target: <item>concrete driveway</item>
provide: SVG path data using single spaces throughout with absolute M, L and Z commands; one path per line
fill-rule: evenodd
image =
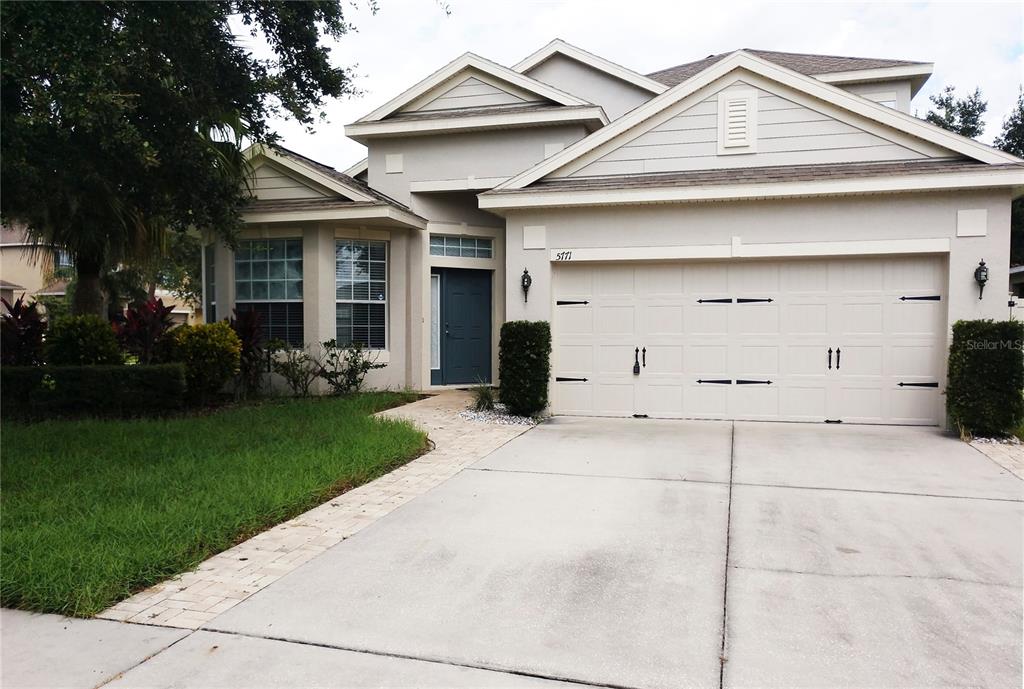
M 557 418 L 523 436 L 312 561 L 121 677 L 109 686 L 160 687 L 315 685 L 352 686 L 548 686 L 589 684 L 606 687 L 764 686 L 1021 686 L 1022 482 L 969 446 L 929 429 L 746 423 Z

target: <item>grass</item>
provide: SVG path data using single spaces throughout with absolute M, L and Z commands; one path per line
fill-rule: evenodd
M 425 436 L 407 422 L 372 418 L 370 414 L 410 399 L 402 393 L 371 393 L 355 397 L 274 401 L 197 416 L 135 421 L 101 420 L 52 421 L 29 425 L 6 423 L 2 426 L 0 475 L 2 532 L 0 543 L 0 605 L 77 616 L 90 616 L 143 588 L 190 569 L 208 557 L 355 486 L 376 478 L 417 456 L 425 447 Z

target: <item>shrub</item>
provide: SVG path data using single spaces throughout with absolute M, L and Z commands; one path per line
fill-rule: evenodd
M 272 370 L 283 377 L 295 396 L 304 397 L 310 397 L 312 385 L 319 375 L 323 363 L 304 349 L 291 348 L 281 340 L 273 340 L 268 344 L 272 365 Z
M 47 325 L 40 312 L 37 303 L 26 304 L 24 297 L 19 297 L 12 305 L 4 299 L 0 299 L 7 312 L 2 317 L 0 324 L 0 360 L 4 366 L 37 366 L 43 363 L 43 339 Z
M 352 394 L 360 391 L 369 370 L 385 368 L 386 364 L 376 363 L 377 355 L 369 355 L 361 343 L 355 343 L 346 348 L 338 346 L 335 339 L 322 342 L 323 357 L 318 374 L 327 382 L 333 394 L 338 395 Z
M 499 354 L 500 399 L 510 413 L 525 416 L 532 416 L 543 410 L 548 405 L 548 386 L 550 371 L 551 335 L 549 324 L 544 321 L 509 321 L 502 326 L 500 335 Z
M 973 320 L 956 322 L 953 326 L 953 338 L 949 358 L 947 397 L 947 410 L 950 418 L 964 436 L 1001 436 L 1013 431 L 1024 418 L 1024 353 L 1020 350 L 1024 339 L 1024 324 L 1014 321 Z
M 169 357 L 185 365 L 186 378 L 190 395 L 201 401 L 206 401 L 211 396 L 219 392 L 239 372 L 241 345 L 238 337 L 226 321 L 192 326 L 181 326 L 171 331 L 171 343 Z
M 47 361 L 54 366 L 106 365 L 123 363 L 123 357 L 111 324 L 104 319 L 94 315 L 69 316 L 56 323 L 51 329 L 47 338 L 46 353 Z
M 114 325 L 115 335 L 123 348 L 138 357 L 140 363 L 147 364 L 152 362 L 162 340 L 173 325 L 171 318 L 173 307 L 164 305 L 161 299 L 150 299 L 126 309 L 123 322 Z
M 5 417 L 26 420 L 43 420 L 55 417 L 80 416 L 126 417 L 163 415 L 179 410 L 185 405 L 186 387 L 184 366 L 179 363 L 145 366 L 103 365 L 28 367 L 3 367 L 0 371 L 0 395 Z
M 485 383 L 481 383 L 471 388 L 471 392 L 473 401 L 471 406 L 474 411 L 480 412 L 493 410 L 495 403 L 495 395 L 494 388 Z
M 230 325 L 241 342 L 240 361 L 237 390 L 242 397 L 249 397 L 259 394 L 263 381 L 264 368 L 266 364 L 265 339 L 263 327 L 263 313 L 253 310 L 246 310 L 239 313 L 236 308 L 233 317 L 230 321 Z

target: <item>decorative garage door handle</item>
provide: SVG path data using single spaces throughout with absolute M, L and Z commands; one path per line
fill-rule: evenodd
M 556 300 L 556 306 L 573 305 L 585 305 L 589 304 L 589 301 L 583 300 Z
M 640 366 L 639 357 L 640 349 L 635 347 L 635 359 L 633 369 L 633 375 L 640 375 Z
M 901 296 L 899 299 L 902 301 L 941 301 L 941 295 L 930 295 L 928 296 Z
M 831 370 L 832 368 L 832 358 L 833 352 L 832 348 L 828 348 L 828 369 Z
M 901 382 L 897 384 L 900 387 L 919 387 L 938 388 L 938 382 L 923 382 L 925 383 L 913 382 L 909 383 Z
M 746 303 L 769 303 L 773 302 L 773 298 L 737 298 L 735 302 L 741 304 Z
M 557 377 L 556 375 L 555 382 L 587 382 L 589 378 L 582 377 L 584 378 L 570 377 Z
M 698 379 L 698 384 L 727 384 L 732 385 L 732 379 L 712 379 L 710 380 Z
M 737 379 L 736 382 L 737 385 L 751 385 L 756 384 L 771 385 L 773 381 L 769 380 L 757 380 Z
M 642 359 L 642 363 L 643 367 L 646 367 L 646 348 L 641 349 Z
M 733 303 L 733 298 L 714 298 L 712 299 L 698 299 L 697 302 L 700 303 Z
M 837 348 L 836 351 L 836 370 L 840 370 L 840 365 L 841 349 Z

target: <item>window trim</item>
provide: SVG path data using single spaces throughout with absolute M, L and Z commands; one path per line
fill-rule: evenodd
M 305 304 L 305 258 L 304 251 L 305 245 L 303 236 L 301 234 L 283 236 L 242 238 L 238 240 L 239 248 L 244 243 L 283 241 L 281 242 L 298 241 L 300 249 L 299 260 L 302 267 L 302 276 L 299 280 L 302 291 L 302 298 L 270 298 L 268 286 L 268 298 L 252 298 L 251 289 L 249 298 L 243 299 L 238 298 L 238 284 L 239 280 L 237 271 L 238 261 L 238 254 L 237 249 L 233 253 L 231 264 L 232 268 L 231 283 L 235 306 L 243 304 Z M 284 340 L 289 348 L 300 349 L 305 347 L 306 333 L 305 317 L 303 313 L 302 322 L 302 343 L 298 345 Z M 264 329 L 269 337 L 269 323 L 264 323 Z M 251 272 L 247 283 L 252 284 Z M 282 279 L 286 283 L 290 280 L 286 277 Z M 252 264 L 251 257 L 248 262 Z M 290 259 L 284 258 L 286 262 Z
M 342 344 L 338 338 L 337 304 L 384 304 L 384 341 L 382 347 L 373 347 L 367 342 L 365 346 L 366 351 L 381 352 L 389 352 L 391 330 L 390 325 L 390 293 L 391 287 L 390 264 L 390 241 L 385 239 L 352 237 L 341 237 L 335 236 L 334 241 L 335 252 L 333 290 L 335 298 L 335 323 L 334 330 L 336 339 Z M 344 242 L 365 242 L 368 248 L 373 243 L 384 244 L 384 300 L 377 300 L 368 298 L 364 300 L 350 299 L 338 299 L 337 294 L 338 283 L 337 272 L 338 261 L 337 256 L 338 245 Z
M 495 259 L 495 251 L 494 249 L 495 239 L 489 236 L 462 234 L 430 233 L 428 240 L 428 255 L 434 258 L 443 258 L 452 259 L 459 258 L 468 259 L 491 260 Z M 467 240 L 472 240 L 476 242 L 482 241 L 487 242 L 490 256 L 462 256 L 462 243 Z M 458 240 L 459 244 L 459 255 L 448 255 L 447 253 L 449 240 Z M 435 254 L 433 242 L 437 238 L 442 239 L 441 254 Z M 474 245 L 474 253 L 479 249 L 478 245 Z

